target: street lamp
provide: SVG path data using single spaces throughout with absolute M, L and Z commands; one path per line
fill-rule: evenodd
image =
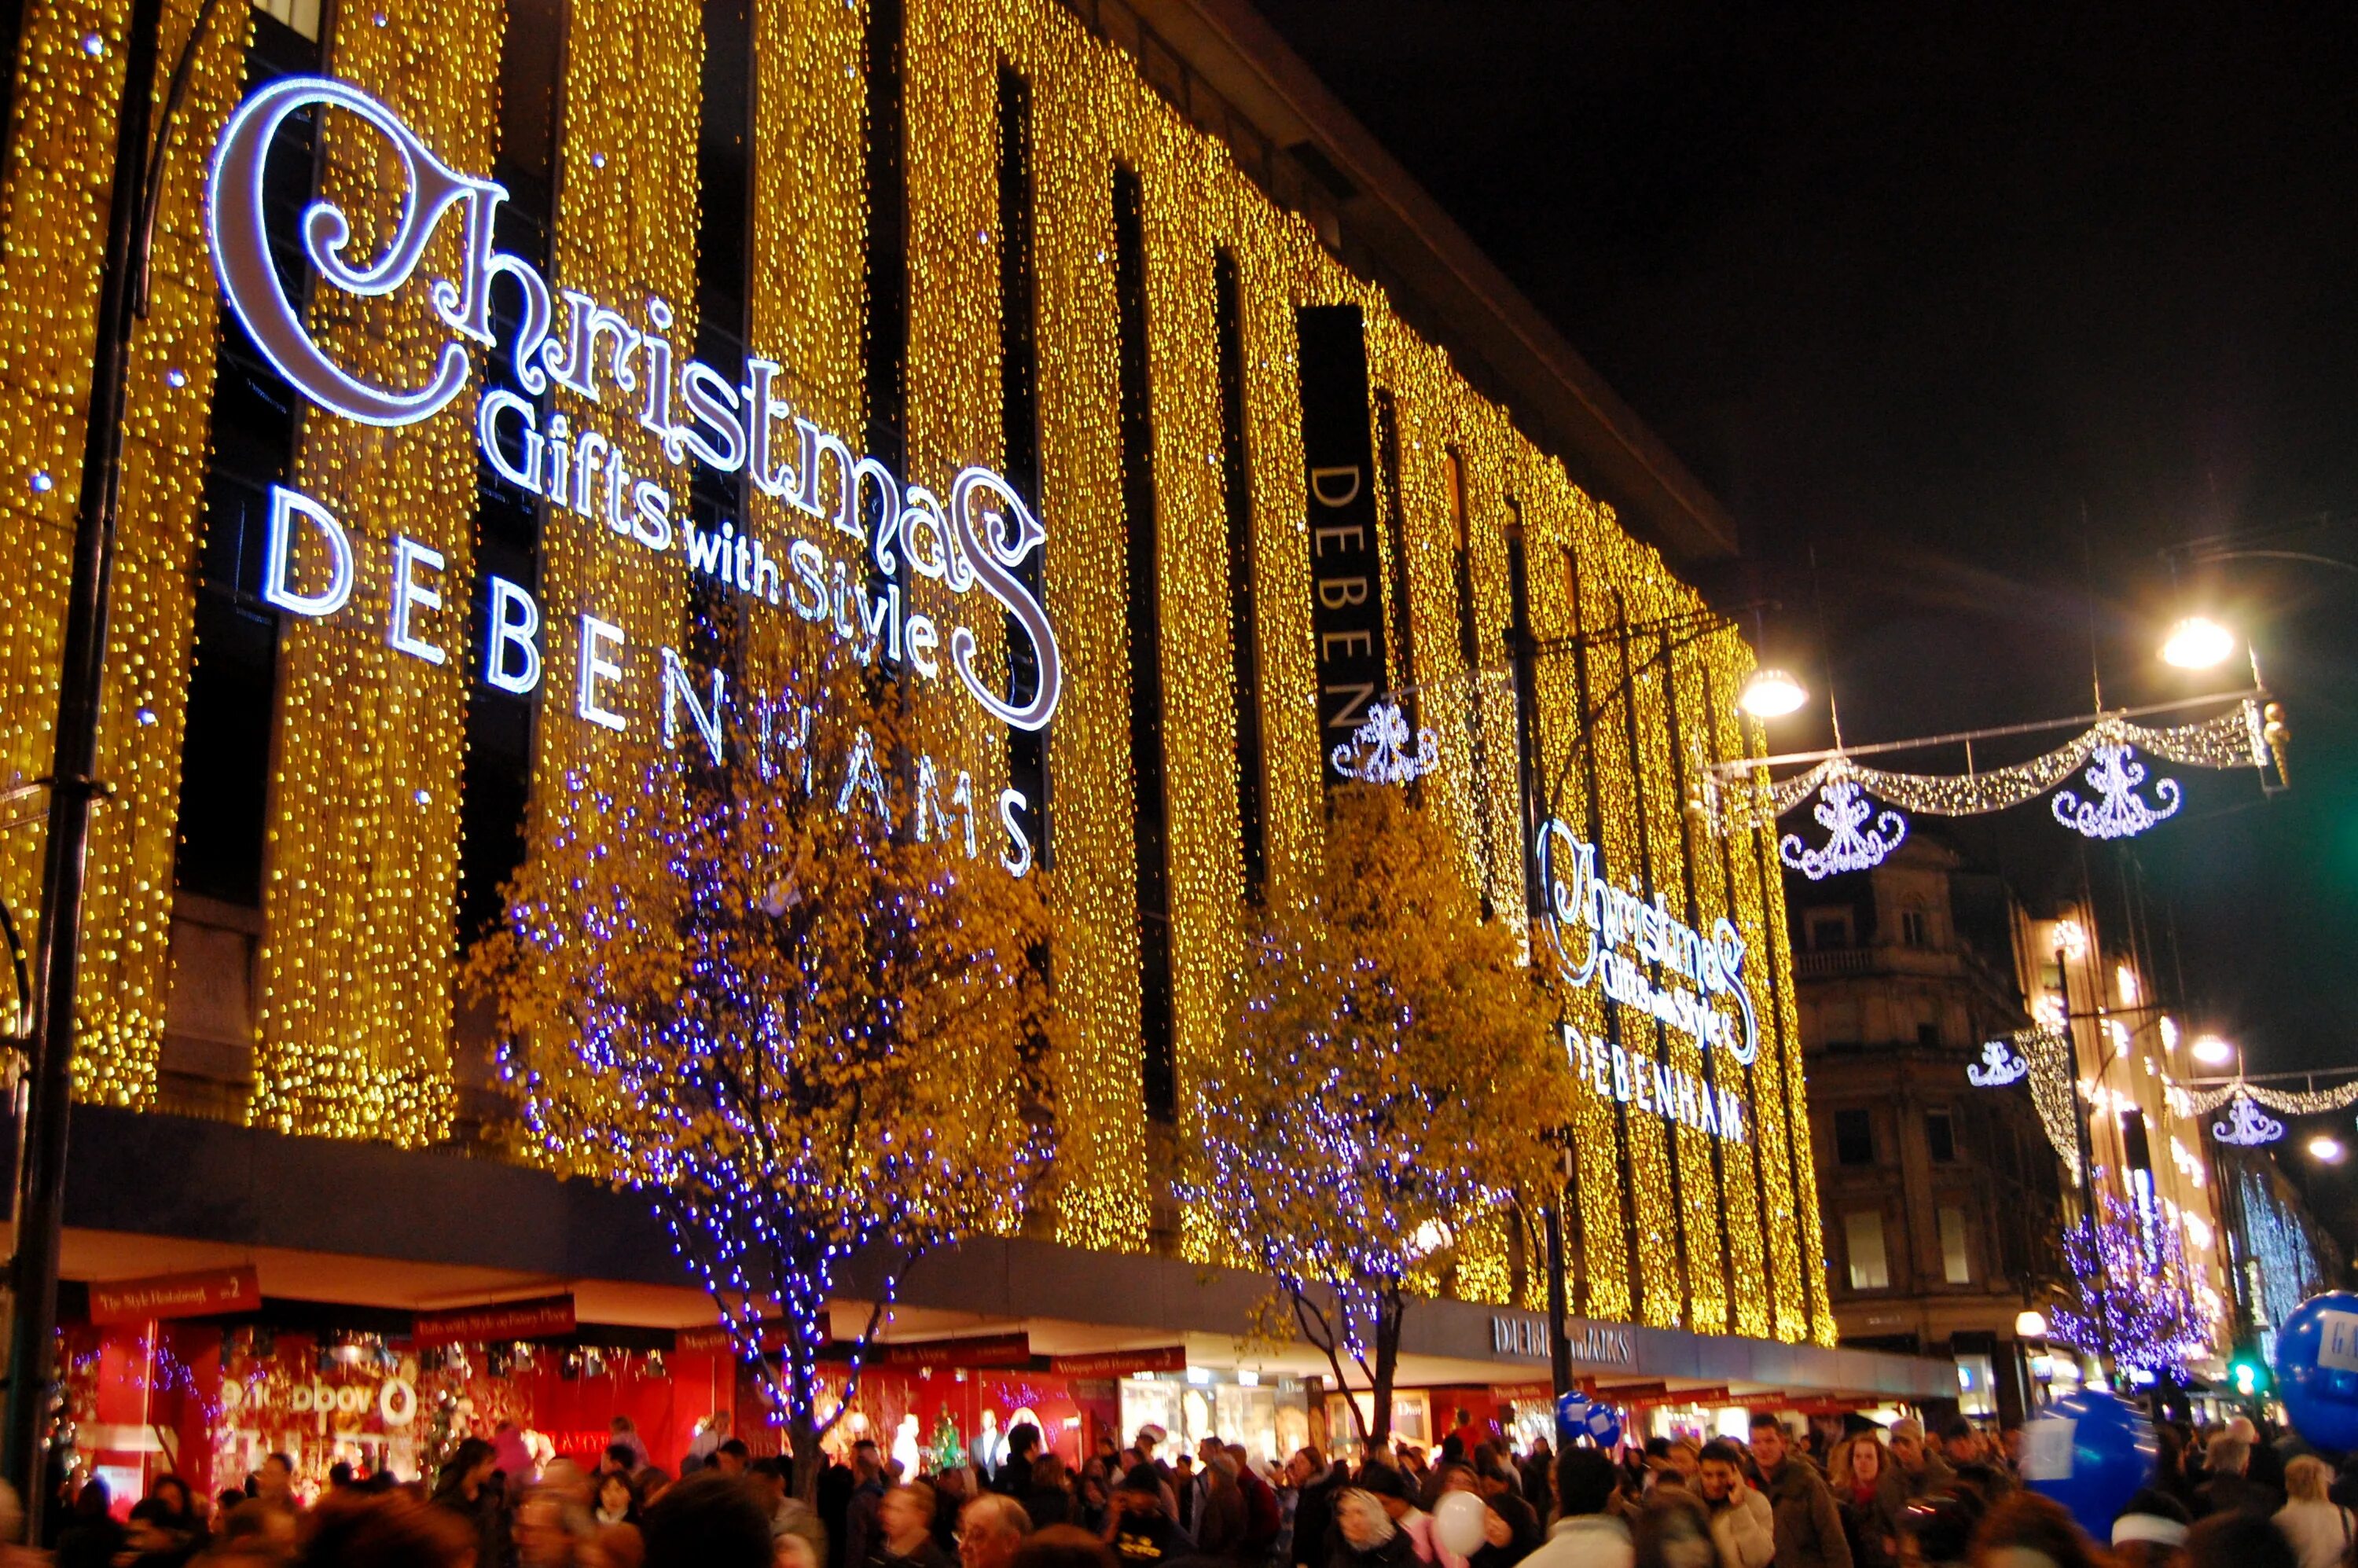
M 2017 1336 L 2024 1339 L 2045 1339 L 2050 1326 L 2043 1315 L 2034 1308 L 2027 1308 L 2017 1316 L 2015 1326 Z
M 2238 642 L 2234 633 L 2217 622 L 2199 614 L 2180 619 L 2173 625 L 2158 654 L 2163 662 L 2178 668 L 2191 670 L 2212 668 L 2223 662 L 2234 653 Z
M 1755 669 L 1747 678 L 1738 697 L 1738 704 L 1748 715 L 1764 719 L 1785 717 L 1800 709 L 1808 700 L 1808 691 L 1792 675 L 1779 668 L 1763 666 Z
M 2325 1163 L 2338 1163 L 2344 1158 L 2345 1149 L 2342 1142 L 2331 1134 L 2320 1133 L 2311 1138 L 2305 1146 L 2310 1156 Z
M 2205 1034 L 2194 1040 L 2190 1052 L 2198 1063 L 2209 1067 L 2223 1067 L 2233 1061 L 2235 1050 L 2231 1044 L 2215 1034 Z

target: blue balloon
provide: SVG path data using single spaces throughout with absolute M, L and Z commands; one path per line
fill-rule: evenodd
M 1560 1441 L 1569 1443 L 1585 1436 L 1594 1441 L 1599 1448 L 1610 1449 L 1617 1445 L 1621 1438 L 1621 1427 L 1617 1414 L 1611 1407 L 1596 1402 L 1580 1391 L 1573 1390 L 1563 1395 L 1556 1400 L 1556 1424 Z
M 2089 1389 L 2057 1400 L 2024 1428 L 2022 1473 L 2028 1487 L 2061 1503 L 2084 1530 L 2099 1541 L 2110 1541 L 2113 1519 L 2129 1498 L 2153 1477 L 2158 1447 L 2151 1423 L 2142 1411 L 2105 1390 Z
M 2299 1434 L 2317 1448 L 2340 1453 L 2358 1448 L 2358 1292 L 2331 1292 L 2309 1298 L 2291 1312 L 2278 1328 L 2275 1354 L 2277 1390 Z

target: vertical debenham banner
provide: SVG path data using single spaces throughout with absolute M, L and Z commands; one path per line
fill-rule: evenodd
M 1341 776 L 1325 759 L 1365 721 L 1368 706 L 1388 689 L 1368 369 L 1361 311 L 1357 305 L 1303 307 L 1296 311 L 1300 347 L 1301 394 L 1322 773 L 1331 784 Z

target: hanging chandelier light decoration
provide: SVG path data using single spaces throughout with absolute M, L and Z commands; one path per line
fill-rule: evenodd
M 2175 814 L 2182 799 L 2177 780 L 2165 778 L 2153 784 L 2154 806 L 2134 793 L 2147 776 L 2139 753 L 2184 766 L 2216 770 L 2255 769 L 2266 788 L 2282 788 L 2288 732 L 2279 706 L 2256 690 L 2230 698 L 2197 698 L 2136 711 L 2151 714 L 2227 699 L 2234 706 L 2211 717 L 2166 728 L 2147 727 L 2125 712 L 1782 757 L 1712 762 L 1700 769 L 1701 789 L 1690 806 L 1712 829 L 1728 835 L 1764 828 L 1814 796 L 1818 818 L 1834 836 L 1818 854 L 1822 863 L 1846 870 L 1877 863 L 1862 858 L 1873 835 L 1863 833 L 1866 795 L 1889 807 L 1877 822 L 1887 854 L 1905 829 L 1902 814 L 1958 816 L 2000 812 L 2036 800 L 2084 769 L 2090 797 L 2067 789 L 2052 804 L 2058 821 L 2093 838 L 2125 838 Z M 2085 725 L 2072 739 L 2039 756 L 1996 768 L 1976 768 L 1971 760 L 1974 741 L 2060 729 Z M 1858 759 L 1866 754 L 1963 744 L 1968 766 L 1963 773 L 1904 773 L 1868 766 Z M 1810 874 L 1798 837 L 1792 837 L 1785 862 Z M 1803 772 L 1778 780 L 1768 771 L 1775 763 L 1811 763 Z
M 2097 794 L 2094 800 L 2082 800 L 2072 789 L 2060 790 L 2050 804 L 2057 821 L 2087 838 L 2108 840 L 2136 836 L 2178 811 L 2183 796 L 2176 779 L 2159 778 L 2152 787 L 2159 806 L 2149 806 L 2135 792 L 2147 777 L 2147 767 L 2134 760 L 2134 749 L 2125 744 L 2099 744 L 2083 777 Z
M 2007 1040 L 1990 1040 L 1984 1044 L 1982 1063 L 1967 1066 L 1968 1082 L 1978 1087 L 1999 1087 L 2008 1086 L 2022 1079 L 2030 1070 L 2028 1061 L 2015 1050 Z
M 2239 1092 L 2231 1099 L 2227 1119 L 2212 1123 L 2212 1137 L 2221 1143 L 2244 1147 L 2260 1146 L 2281 1140 L 2287 1130 L 2282 1122 L 2266 1114 L 2246 1093 Z
M 1329 759 L 1338 773 L 1361 782 L 1380 784 L 1405 784 L 1433 772 L 1441 765 L 1436 733 L 1427 727 L 1412 733 L 1401 705 L 1378 701 L 1368 708 L 1366 719 L 1355 731 L 1351 742 L 1335 747 Z M 1412 738 L 1416 748 L 1409 751 Z
M 2189 1091 L 2187 1115 L 2201 1116 L 2238 1099 L 2246 1099 L 2281 1115 L 2302 1116 L 2330 1113 L 2358 1103 L 2358 1080 L 2326 1089 L 2282 1090 L 2239 1079 L 2223 1087 L 2198 1093 Z
M 1870 869 L 1882 863 L 1907 836 L 1907 819 L 1887 807 L 1877 815 L 1873 803 L 1864 797 L 1859 783 L 1850 778 L 1830 779 L 1822 788 L 1812 816 L 1830 834 L 1823 848 L 1808 849 L 1798 835 L 1786 834 L 1779 844 L 1781 861 L 1814 881 L 1844 872 Z M 1872 828 L 1866 826 L 1871 816 L 1876 819 Z

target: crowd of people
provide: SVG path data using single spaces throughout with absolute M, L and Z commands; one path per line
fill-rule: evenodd
M 1995 1441 L 1961 1418 L 1929 1436 L 1918 1422 L 1836 1418 L 1798 1431 L 1767 1411 L 1751 1418 L 1747 1440 L 1654 1440 L 1618 1457 L 1586 1445 L 1515 1453 L 1501 1437 L 1462 1424 L 1432 1457 L 1407 1444 L 1372 1450 L 1355 1465 L 1305 1445 L 1279 1467 L 1257 1465 L 1243 1446 L 1211 1438 L 1166 1457 L 1168 1433 L 1149 1423 L 1125 1449 L 1108 1437 L 1075 1469 L 1027 1422 L 1009 1432 L 1004 1457 L 911 1475 L 865 1440 L 825 1464 L 805 1502 L 783 1458 L 756 1458 L 717 1421 L 706 1426 L 675 1476 L 655 1466 L 630 1422 L 619 1417 L 599 1460 L 535 1459 L 515 1433 L 462 1442 L 429 1487 L 339 1470 L 307 1508 L 283 1454 L 208 1504 L 177 1476 L 161 1476 L 121 1524 L 103 1481 L 81 1482 L 49 1532 L 58 1568 L 2358 1568 L 2358 1533 L 2343 1497 L 2358 1481 L 2239 1421 L 2204 1432 L 2164 1424 L 2157 1475 L 2094 1541 L 2053 1501 L 2019 1487 L 2017 1433 Z

